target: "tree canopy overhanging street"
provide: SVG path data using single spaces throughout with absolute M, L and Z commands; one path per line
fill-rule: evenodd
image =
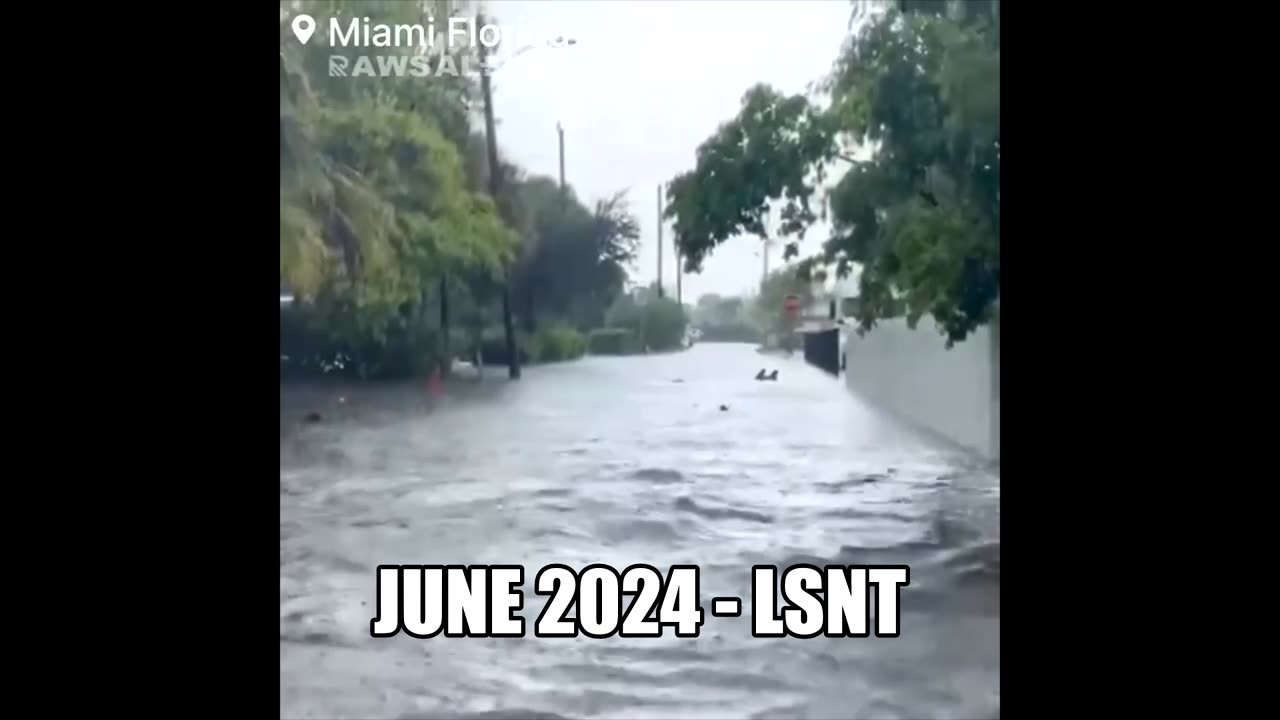
M 999 296 L 999 190 L 1000 186 L 999 1 L 954 2 L 918 0 L 894 2 L 865 18 L 812 96 L 783 94 L 765 84 L 750 88 L 743 98 L 741 111 L 698 148 L 695 168 L 671 180 L 667 208 L 688 271 L 695 272 L 718 245 L 742 235 L 766 237 L 765 216 L 780 207 L 780 235 L 789 238 L 784 257 L 798 256 L 798 242 L 821 215 L 828 215 L 834 229 L 818 254 L 799 263 L 799 273 L 820 275 L 831 268 L 842 278 L 859 266 L 858 329 L 870 330 L 879 319 L 904 315 L 913 328 L 925 314 L 935 318 L 951 345 L 990 320 Z M 845 172 L 823 198 L 816 197 L 820 186 L 837 170 Z

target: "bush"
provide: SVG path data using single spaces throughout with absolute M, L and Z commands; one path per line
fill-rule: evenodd
M 332 377 L 359 379 L 399 379 L 427 375 L 447 360 L 443 355 L 442 339 L 437 331 L 428 328 L 415 327 L 403 317 L 389 323 L 381 334 L 364 336 L 357 341 L 350 338 L 339 339 L 330 330 L 327 318 L 308 307 L 296 307 L 281 311 L 280 328 L 281 379 Z
M 541 328 L 522 343 L 533 362 L 558 362 L 576 359 L 585 354 L 587 347 L 587 340 L 579 331 L 567 325 L 559 324 Z
M 531 335 L 520 330 L 516 330 L 516 342 L 520 363 L 524 365 L 535 363 L 558 362 L 576 359 L 583 356 L 587 349 L 587 339 L 577 330 L 566 324 L 546 325 Z M 507 365 L 504 331 L 500 326 L 487 328 L 479 345 L 485 365 Z
M 504 332 L 501 327 L 485 329 L 480 344 L 480 348 L 483 364 L 491 366 L 508 364 Z M 517 331 L 516 340 L 516 347 L 520 365 L 528 364 L 531 358 L 526 339 Z
M 683 347 L 688 320 L 683 306 L 669 298 L 648 298 L 641 302 L 630 296 L 621 296 L 606 316 L 609 328 L 628 329 L 635 338 L 635 344 L 631 352 L 642 352 L 646 346 L 651 351 L 673 350 Z
M 683 347 L 688 321 L 683 307 L 668 297 L 648 302 L 643 308 L 643 343 L 654 351 L 663 351 L 677 349 Z
M 624 328 L 600 328 L 591 331 L 587 340 L 587 348 L 590 353 L 598 355 L 625 355 L 640 352 L 639 342 L 631 330 Z

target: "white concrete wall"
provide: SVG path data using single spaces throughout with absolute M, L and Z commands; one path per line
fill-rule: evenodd
M 862 338 L 850 329 L 846 349 L 846 385 L 858 396 L 898 418 L 993 460 L 999 460 L 999 322 L 985 326 L 949 350 L 931 318 L 922 319 L 914 332 L 900 319 L 883 322 Z

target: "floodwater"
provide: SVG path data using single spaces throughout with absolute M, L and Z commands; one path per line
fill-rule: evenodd
M 935 446 L 888 421 L 850 395 L 839 381 L 795 360 L 759 355 L 750 346 L 705 344 L 675 355 L 593 359 L 525 370 L 523 381 L 509 384 L 502 369 L 489 369 L 485 383 L 454 385 L 433 405 L 420 385 L 355 389 L 281 388 L 281 716 L 287 718 L 498 718 L 991 718 L 999 715 L 999 479 L 963 454 Z M 539 639 L 530 634 L 546 598 L 531 591 L 536 570 L 550 563 L 632 565 L 699 564 L 705 623 L 698 638 L 591 638 Z M 751 637 L 751 565 L 907 563 L 911 582 L 901 590 L 901 637 L 762 639 Z M 524 613 L 530 636 L 522 639 L 371 638 L 370 621 L 376 613 L 375 568 L 380 564 L 521 564 L 526 567 Z M 742 618 L 712 617 L 710 597 L 743 597 Z M 780 369 L 778 382 L 753 381 L 760 367 Z M 318 425 L 299 422 L 312 409 L 325 415 Z

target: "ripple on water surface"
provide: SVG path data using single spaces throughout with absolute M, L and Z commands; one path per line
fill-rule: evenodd
M 631 473 L 630 477 L 636 480 L 654 483 L 679 483 L 684 481 L 684 475 L 677 470 L 661 468 L 644 468 Z
M 764 360 L 747 346 L 705 345 L 684 353 L 636 358 L 587 358 L 569 366 L 528 368 L 520 385 L 497 382 L 463 389 L 433 412 L 390 389 L 343 391 L 348 401 L 339 422 L 299 428 L 281 436 L 281 710 L 283 717 L 488 718 L 829 718 L 963 718 L 999 716 L 999 480 L 882 422 L 830 379 L 800 363 L 769 357 L 781 378 L 767 387 L 751 380 Z M 750 636 L 750 618 L 707 618 L 700 638 L 588 639 L 370 639 L 375 565 L 384 562 L 521 562 L 527 567 L 524 617 L 530 626 L 547 600 L 529 587 L 538 568 L 551 563 L 700 564 L 704 610 L 711 595 L 734 595 L 750 600 L 750 564 L 908 563 L 912 582 L 901 594 L 903 635 L 895 639 L 760 639 Z M 311 408 L 283 398 L 282 405 L 299 417 Z M 304 402 L 324 402 L 314 391 Z
M 674 505 L 677 510 L 691 513 L 703 518 L 714 520 L 734 519 L 760 523 L 773 523 L 773 518 L 769 515 L 751 510 L 728 507 L 719 507 L 705 502 L 701 504 L 686 496 L 677 498 Z

